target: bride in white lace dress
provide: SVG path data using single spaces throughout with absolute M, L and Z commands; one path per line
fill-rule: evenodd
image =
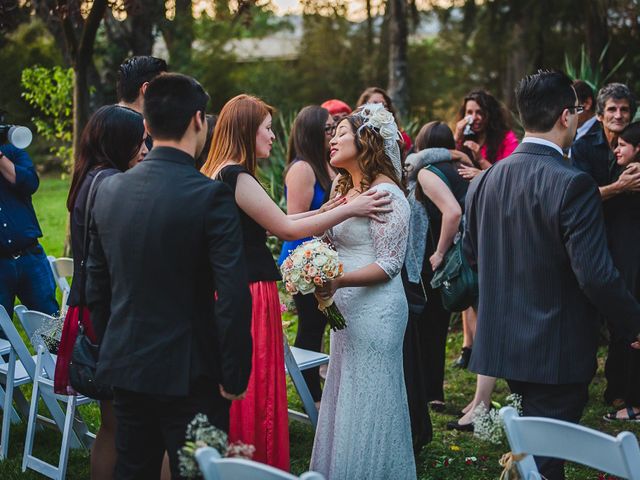
M 347 321 L 346 329 L 331 333 L 331 358 L 323 394 L 310 468 L 321 473 L 329 480 L 416 479 L 416 472 L 403 371 L 402 348 L 408 313 L 408 308 L 400 276 L 406 248 L 410 210 L 398 180 L 399 153 L 386 110 L 376 107 L 369 109 L 365 106 L 364 114 L 359 110 L 341 122 L 331 143 L 331 164 L 343 172 L 337 180 L 336 191 L 351 199 L 369 187 L 390 192 L 392 212 L 384 215 L 384 223 L 356 218 L 346 220 L 329 231 L 328 236 L 334 244 L 344 265 L 345 274 L 325 287 L 319 295 L 326 297 L 334 294 L 334 300 Z

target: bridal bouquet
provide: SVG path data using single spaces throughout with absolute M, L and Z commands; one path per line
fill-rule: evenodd
M 300 293 L 304 295 L 315 292 L 316 287 L 320 287 L 330 280 L 337 278 L 343 274 L 343 265 L 339 261 L 337 251 L 319 238 L 314 238 L 303 243 L 293 250 L 283 263 L 281 269 L 286 290 L 292 294 Z M 332 330 L 339 330 L 346 327 L 345 319 L 339 311 L 332 298 L 325 300 L 318 298 L 319 308 L 327 317 Z

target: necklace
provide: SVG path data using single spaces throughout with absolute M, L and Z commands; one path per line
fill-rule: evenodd
M 350 191 L 352 192 L 347 193 L 346 197 L 347 199 L 351 199 L 362 193 L 360 190 L 354 188 Z

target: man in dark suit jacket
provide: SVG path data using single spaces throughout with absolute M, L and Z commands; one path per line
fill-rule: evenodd
M 95 196 L 90 233 L 91 239 L 87 265 L 87 299 L 94 325 L 101 344 L 97 375 L 99 380 L 114 387 L 114 407 L 118 424 L 116 438 L 117 460 L 115 477 L 119 479 L 158 479 L 164 451 L 168 451 L 173 478 L 180 478 L 176 452 L 184 445 L 186 427 L 198 412 L 206 414 L 214 425 L 227 431 L 230 400 L 242 397 L 246 389 L 251 367 L 252 344 L 250 332 L 251 301 L 242 249 L 239 216 L 231 190 L 224 184 L 205 177 L 196 170 L 194 157 L 198 157 L 206 138 L 205 108 L 209 97 L 197 81 L 184 75 L 164 74 L 150 82 L 145 95 L 144 117 L 147 127 L 154 138 L 154 148 L 142 163 L 127 172 L 104 180 Z
M 575 133 L 580 108 L 569 78 L 558 72 L 541 72 L 522 79 L 516 91 L 517 102 L 526 135 L 522 143 L 511 156 L 485 171 L 472 182 L 467 196 L 465 251 L 470 260 L 477 264 L 480 288 L 477 329 L 470 369 L 480 374 L 507 379 L 512 391 L 521 395 L 524 415 L 536 415 L 578 422 L 588 398 L 588 385 L 595 373 L 599 326 L 599 312 L 617 320 L 632 343 L 640 332 L 640 306 L 628 291 L 608 252 L 598 189 L 591 176 L 569 165 L 563 157 L 563 150 L 570 145 Z M 551 480 L 564 478 L 563 461 L 537 457 L 540 472 Z

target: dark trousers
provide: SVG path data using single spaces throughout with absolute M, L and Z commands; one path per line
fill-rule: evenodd
M 581 383 L 554 385 L 533 383 L 511 380 L 506 380 L 512 392 L 522 396 L 523 416 L 537 416 L 558 419 L 574 423 L 578 423 L 588 400 L 588 383 Z M 541 474 L 549 480 L 564 480 L 564 460 L 547 457 L 535 457 L 536 463 Z
M 634 349 L 630 347 L 631 339 L 617 332 L 614 325 L 609 322 L 610 341 L 605 366 L 605 375 L 607 382 L 607 386 L 604 393 L 604 398 L 607 403 L 611 403 L 615 400 L 620 399 L 624 400 L 626 406 L 631 407 L 640 407 L 640 351 Z
M 451 313 L 444 309 L 439 291 L 431 289 L 429 283 L 425 281 L 425 286 L 428 300 L 425 308 L 416 323 L 419 331 L 422 358 L 424 366 L 424 379 L 427 397 L 428 401 L 444 401 L 444 392 L 443 388 L 444 378 L 446 345 Z
M 298 328 L 294 346 L 300 348 L 313 351 L 321 351 L 322 340 L 327 323 L 327 318 L 318 308 L 318 304 L 314 295 L 310 294 L 304 295 L 296 293 L 293 297 L 298 313 Z M 319 366 L 302 372 L 304 378 L 314 402 L 320 401 L 322 393 L 320 385 Z
M 208 380 L 195 383 L 188 397 L 144 394 L 115 388 L 113 404 L 117 421 L 116 443 L 117 457 L 115 476 L 116 480 L 137 480 L 158 479 L 160 475 L 164 452 L 168 451 L 172 478 L 177 479 L 182 478 L 179 473 L 178 452 L 184 445 L 187 426 L 199 412 L 207 415 L 211 424 L 227 432 L 229 427 L 229 414 L 230 402 L 220 396 L 217 384 Z
M 413 446 L 416 455 L 421 451 L 422 447 L 432 441 L 433 431 L 429 411 L 424 372 L 425 365 L 421 343 L 420 330 L 418 326 L 421 320 L 420 315 L 410 311 L 403 344 L 403 360 L 405 384 L 406 385 L 408 406 L 410 417 Z
M 55 283 L 51 268 L 41 245 L 37 245 L 24 254 L 16 258 L 11 257 L 7 258 L 0 257 L 0 302 L 11 318 L 16 295 L 28 309 L 54 315 L 59 309 L 55 296 Z

